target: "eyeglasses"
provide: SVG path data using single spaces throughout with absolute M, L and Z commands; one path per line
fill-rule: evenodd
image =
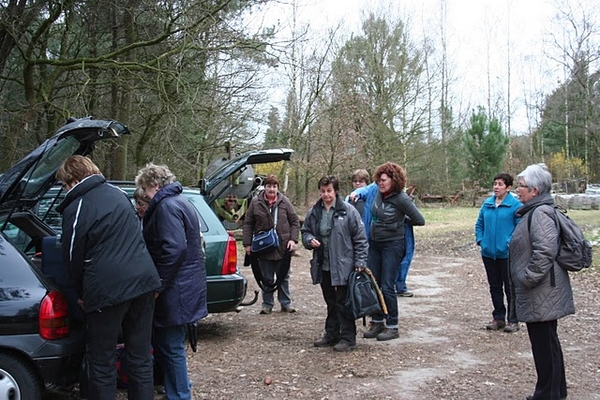
M 519 183 L 518 188 L 529 188 L 529 187 L 528 185 L 520 184 Z

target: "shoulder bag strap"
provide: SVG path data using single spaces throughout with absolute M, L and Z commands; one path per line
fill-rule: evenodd
M 537 207 L 528 212 L 528 225 L 527 223 L 528 232 L 529 234 L 530 230 L 533 213 Z M 551 269 L 550 274 L 551 286 L 554 287 L 556 286 L 555 281 L 554 264 Z

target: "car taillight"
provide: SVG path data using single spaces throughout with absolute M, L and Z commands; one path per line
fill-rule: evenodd
M 237 272 L 237 247 L 236 242 L 233 236 L 232 232 L 228 232 L 229 236 L 227 241 L 223 263 L 221 271 L 222 275 L 228 275 L 233 274 Z
M 40 336 L 48 340 L 59 339 L 65 337 L 69 334 L 68 305 L 66 300 L 60 292 L 52 291 L 47 294 L 43 299 L 40 306 L 39 317 L 39 326 Z

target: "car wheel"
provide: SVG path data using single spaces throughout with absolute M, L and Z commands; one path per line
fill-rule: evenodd
M 41 398 L 41 390 L 40 385 L 33 371 L 27 365 L 24 361 L 6 354 L 0 354 L 0 399 L 13 399 L 17 400 L 24 399 L 31 399 L 35 400 Z

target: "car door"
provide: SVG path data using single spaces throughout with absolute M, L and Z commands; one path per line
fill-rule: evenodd
M 73 154 L 87 155 L 93 151 L 96 141 L 119 137 L 124 134 L 130 134 L 127 126 L 117 121 L 111 120 L 95 120 L 91 118 L 73 119 L 54 133 L 51 137 L 9 169 L 0 175 L 0 210 L 28 209 L 34 206 L 56 181 L 55 176 L 56 172 L 64 160 Z

